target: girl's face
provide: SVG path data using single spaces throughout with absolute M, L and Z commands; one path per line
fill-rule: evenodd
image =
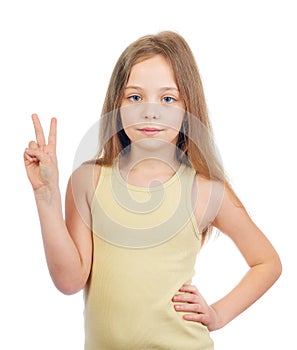
M 181 99 L 172 68 L 166 59 L 161 55 L 156 55 L 136 64 L 132 67 L 128 81 L 124 91 L 121 107 L 121 115 L 123 127 L 132 144 L 139 141 L 151 148 L 160 141 L 172 144 L 176 144 L 180 128 L 185 114 L 184 103 Z

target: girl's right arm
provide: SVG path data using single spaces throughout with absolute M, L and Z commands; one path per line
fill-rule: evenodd
M 71 177 L 68 185 L 66 197 L 66 222 L 64 221 L 61 202 L 61 197 L 58 182 L 58 170 L 56 154 L 56 118 L 51 119 L 50 131 L 47 145 L 45 140 L 43 130 L 38 117 L 35 113 L 32 117 L 36 136 L 36 141 L 31 141 L 24 154 L 24 160 L 27 173 L 33 189 L 39 216 L 45 253 L 49 271 L 54 283 L 59 290 L 66 294 L 73 294 L 84 288 L 88 278 L 91 267 L 92 255 L 92 247 L 90 213 L 90 207 L 88 201 L 88 186 L 87 182 L 82 181 L 86 171 L 83 167 L 75 172 Z M 80 181 L 80 186 L 72 186 Z

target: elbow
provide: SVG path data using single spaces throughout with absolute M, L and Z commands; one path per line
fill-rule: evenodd
M 273 285 L 277 280 L 278 280 L 282 273 L 282 264 L 279 255 L 275 252 L 274 256 L 273 257 L 270 262 L 270 271 L 271 281 Z
M 68 286 L 57 286 L 56 284 L 56 288 L 63 294 L 68 296 L 73 295 L 79 292 L 83 289 L 82 287 Z
M 53 280 L 55 286 L 62 294 L 67 295 L 73 295 L 79 292 L 84 289 L 85 285 L 86 284 L 81 281 Z
M 275 280 L 276 280 L 281 276 L 282 272 L 282 264 L 280 258 L 277 253 L 277 257 L 276 255 L 274 265 Z

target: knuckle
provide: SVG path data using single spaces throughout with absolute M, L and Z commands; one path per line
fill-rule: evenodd
M 209 324 L 211 320 L 211 318 L 209 314 L 207 313 L 203 315 L 203 323 L 205 324 Z
M 195 286 L 197 285 L 192 285 L 191 287 L 192 291 L 194 294 L 198 294 L 199 292 L 197 287 Z
M 198 304 L 194 304 L 193 309 L 194 307 L 195 312 L 199 312 L 200 310 L 200 305 Z

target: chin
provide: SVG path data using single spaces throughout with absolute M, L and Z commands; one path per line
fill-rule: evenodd
M 171 140 L 173 141 L 155 138 L 146 138 L 137 141 L 133 143 L 137 149 L 142 151 L 146 153 L 146 157 L 150 152 L 154 158 L 162 155 L 174 153 L 176 152 L 176 145 L 175 140 Z

